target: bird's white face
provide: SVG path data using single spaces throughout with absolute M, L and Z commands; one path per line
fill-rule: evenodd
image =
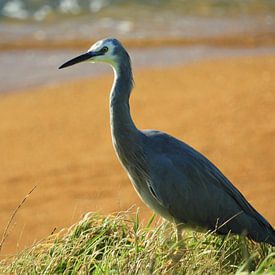
M 117 56 L 116 51 L 119 47 L 118 41 L 114 39 L 105 39 L 97 42 L 93 45 L 91 47 L 87 52 L 68 61 L 58 68 L 64 68 L 84 61 L 89 62 L 95 63 L 96 62 L 103 62 L 111 64 L 114 67 L 116 67 L 117 60 Z
M 88 51 L 87 52 L 95 53 L 95 56 L 90 59 L 89 61 L 93 63 L 98 62 L 104 62 L 114 65 L 116 58 L 114 51 L 115 47 L 114 43 L 112 40 L 108 39 L 109 40 L 103 40 L 99 41 L 92 45 Z

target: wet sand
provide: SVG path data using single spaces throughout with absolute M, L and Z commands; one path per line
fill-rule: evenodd
M 93 77 L 112 72 L 110 67 L 99 64 L 91 65 L 87 63 L 79 65 L 76 67 L 71 67 L 61 71 L 57 69 L 61 64 L 69 59 L 78 55 L 91 43 L 87 43 L 83 49 L 79 50 L 70 50 L 66 49 L 62 50 L 34 50 L 34 49 L 10 51 L 0 51 L 0 93 L 14 92 L 39 86 L 63 82 L 71 79 Z M 270 47 L 241 48 L 237 47 L 211 47 L 204 45 L 196 45 L 198 46 L 182 47 L 176 46 L 172 47 L 134 48 L 130 48 L 129 52 L 131 56 L 133 66 L 136 70 L 146 68 L 166 68 L 177 65 L 185 65 L 190 63 L 199 62 L 205 59 L 210 59 L 223 57 L 242 56 L 251 56 L 274 55 L 275 51 L 274 45 Z
M 274 45 L 275 41 L 275 21 L 272 9 L 268 9 L 267 13 L 261 13 L 258 6 L 257 12 L 249 15 L 244 13 L 227 16 L 226 15 L 202 16 L 198 14 L 188 15 L 183 13 L 184 9 L 181 7 L 171 10 L 169 3 L 166 8 L 159 6 L 160 10 L 148 10 L 148 7 L 136 7 L 131 10 L 131 4 L 124 6 L 125 10 L 111 8 L 113 14 L 107 13 L 96 16 L 92 15 L 86 16 L 50 19 L 41 22 L 33 21 L 26 21 L 22 20 L 18 22 L 6 21 L 1 22 L 0 29 L 1 40 L 0 41 L 0 50 L 37 49 L 64 49 L 68 48 L 73 49 L 85 49 L 89 44 L 105 37 L 110 37 L 114 35 L 128 47 L 133 47 L 144 48 L 160 46 L 188 46 L 200 45 L 232 47 L 244 47 L 267 46 Z
M 140 206 L 142 218 L 152 214 L 141 202 L 116 158 L 112 147 L 109 127 L 108 94 L 112 81 L 112 74 L 86 80 L 72 81 L 28 90 L 11 95 L 5 94 L 0 96 L 0 157 L 1 167 L 0 180 L 1 184 L 0 201 L 1 207 L 0 232 L 2 232 L 12 212 L 26 194 L 37 184 L 37 187 L 17 214 L 12 232 L 4 245 L 2 254 L 13 252 L 51 233 L 55 228 L 59 229 L 70 225 L 84 213 L 90 211 L 98 211 L 102 213 L 125 210 L 133 205 Z M 165 131 L 189 143 L 212 160 L 243 193 L 248 200 L 275 226 L 275 206 L 274 201 L 275 184 L 274 156 L 275 142 L 275 84 L 274 80 L 275 64 L 275 55 L 247 57 L 231 57 L 207 60 L 184 66 L 176 66 L 166 69 L 141 69 L 135 72 L 136 87 L 131 99 L 132 113 L 138 128 L 152 128 Z

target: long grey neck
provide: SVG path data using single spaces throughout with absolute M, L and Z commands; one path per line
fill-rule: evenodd
M 110 96 L 110 106 L 111 126 L 112 134 L 115 139 L 124 138 L 130 138 L 130 136 L 135 134 L 138 130 L 135 126 L 130 114 L 129 100 L 131 92 L 133 85 L 133 80 L 130 60 L 127 55 L 123 62 L 118 63 L 117 67 L 114 67 L 115 77 L 113 85 Z
M 144 157 L 142 149 L 142 134 L 135 126 L 130 114 L 129 100 L 133 84 L 133 79 L 131 69 L 130 59 L 125 50 L 124 57 L 120 59 L 124 62 L 118 62 L 118 66 L 114 69 L 115 73 L 115 77 L 110 97 L 110 109 L 111 123 L 112 139 L 114 147 L 120 160 L 123 165 L 132 176 L 132 177 L 136 177 L 142 172 L 144 173 Z

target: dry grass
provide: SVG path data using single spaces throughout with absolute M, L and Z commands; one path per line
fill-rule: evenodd
M 124 213 L 119 215 L 103 217 L 96 214 L 88 214 L 79 222 L 68 229 L 52 235 L 30 248 L 25 250 L 15 257 L 0 262 L 0 272 L 7 274 L 239 274 L 243 272 L 250 272 L 270 274 L 275 271 L 274 266 L 275 252 L 269 245 L 259 245 L 235 236 L 228 236 L 221 238 L 210 234 L 186 233 L 184 240 L 185 248 L 175 242 L 175 236 L 170 234 L 172 229 L 167 223 L 162 223 L 153 228 L 151 227 L 154 217 L 149 220 L 147 226 L 141 228 L 137 214 L 135 219 Z

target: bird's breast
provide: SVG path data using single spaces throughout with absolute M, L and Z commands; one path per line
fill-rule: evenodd
M 129 143 L 129 139 L 126 143 L 125 140 L 117 139 L 115 136 L 112 142 L 119 160 L 126 171 L 136 191 L 141 199 L 148 207 L 161 216 L 170 221 L 173 221 L 173 217 L 169 214 L 168 210 L 164 208 L 154 196 L 150 190 L 148 183 L 151 181 L 150 170 L 148 167 L 148 157 L 144 151 L 142 144 L 140 144 L 138 140 L 130 142 Z

